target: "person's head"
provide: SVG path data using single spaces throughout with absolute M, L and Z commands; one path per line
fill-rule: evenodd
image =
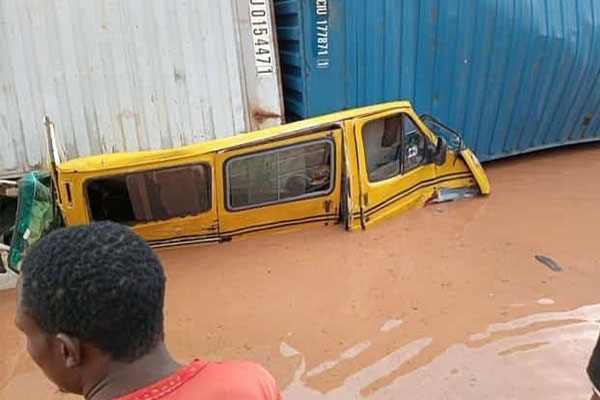
M 589 377 L 593 386 L 594 390 L 594 394 L 592 397 L 593 400 L 600 400 L 600 337 L 599 337 L 594 350 L 588 364 L 587 371 Z
M 101 374 L 107 363 L 115 361 L 129 363 L 147 354 L 163 342 L 163 312 L 165 277 L 160 261 L 144 240 L 127 227 L 112 223 L 98 223 L 87 226 L 79 226 L 55 231 L 42 239 L 24 260 L 17 289 L 18 307 L 15 324 L 27 337 L 27 348 L 31 356 L 48 377 L 63 391 L 82 394 L 85 379 L 95 374 Z

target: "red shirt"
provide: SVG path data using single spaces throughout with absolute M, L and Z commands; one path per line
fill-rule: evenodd
M 284 400 L 273 377 L 261 366 L 252 362 L 240 361 L 209 362 L 201 360 L 196 360 L 188 366 L 156 383 L 114 400 L 234 400 L 240 399 L 249 400 Z

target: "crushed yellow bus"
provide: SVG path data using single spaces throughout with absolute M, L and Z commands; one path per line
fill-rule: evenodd
M 465 145 L 459 134 L 430 116 L 418 116 L 408 102 L 395 102 L 345 111 L 250 133 L 174 149 L 97 155 L 65 161 L 59 159 L 51 123 L 47 121 L 49 169 L 56 207 L 45 207 L 45 214 L 56 208 L 66 226 L 107 220 L 129 225 L 155 247 L 230 241 L 246 235 L 320 225 L 339 224 L 350 230 L 359 230 L 430 201 L 442 201 L 490 193 L 490 184 L 477 158 Z M 17 223 L 13 243 L 32 235 L 25 223 Z M 55 226 L 30 219 L 38 226 Z M 30 179 L 35 183 L 45 177 L 40 175 Z M 19 201 L 35 207 L 36 201 Z M 20 252 L 26 252 L 27 245 L 20 244 Z M 37 211 L 38 220 L 44 214 Z M 14 257 L 15 263 L 23 257 Z

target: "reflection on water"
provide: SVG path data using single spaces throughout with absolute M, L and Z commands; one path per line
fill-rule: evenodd
M 367 340 L 359 343 L 340 354 L 339 359 L 327 361 L 317 366 L 306 372 L 306 376 L 309 377 L 318 375 L 323 372 L 331 369 L 335 367 L 340 361 L 344 360 L 348 360 L 356 357 L 371 346 L 371 342 Z
M 555 301 L 551 299 L 547 298 L 542 298 L 538 300 L 537 303 L 541 305 L 551 305 L 555 304 Z
M 384 332 L 388 332 L 398 327 L 402 324 L 402 320 L 398 319 L 392 319 L 387 321 L 381 326 L 380 331 Z
M 504 323 L 490 325 L 485 331 L 471 336 L 465 343 L 452 345 L 427 365 L 392 381 L 389 385 L 379 388 L 373 384 L 407 362 L 416 360 L 423 349 L 432 343 L 432 338 L 424 338 L 411 342 L 345 379 L 343 385 L 326 393 L 322 393 L 309 387 L 305 378 L 325 372 L 328 368 L 322 366 L 306 371 L 306 360 L 302 356 L 293 381 L 284 391 L 286 399 L 357 399 L 361 398 L 378 399 L 404 398 L 402 394 L 411 399 L 538 399 L 588 399 L 590 385 L 585 372 L 585 367 L 598 333 L 600 325 L 600 304 L 581 307 L 573 311 L 540 313 Z M 286 356 L 302 355 L 297 349 L 290 352 L 291 346 L 282 344 L 282 354 Z M 336 360 L 328 362 L 335 366 Z

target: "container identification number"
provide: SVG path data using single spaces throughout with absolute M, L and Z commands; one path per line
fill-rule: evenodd
M 272 75 L 274 71 L 273 64 L 273 46 L 271 40 L 271 29 L 269 8 L 268 4 L 268 0 L 249 0 L 250 12 L 250 24 L 254 49 L 255 62 L 258 75 Z
M 316 14 L 317 15 L 316 22 L 316 37 L 317 59 L 317 68 L 321 69 L 325 69 L 329 68 L 329 15 L 328 0 L 315 0 Z

